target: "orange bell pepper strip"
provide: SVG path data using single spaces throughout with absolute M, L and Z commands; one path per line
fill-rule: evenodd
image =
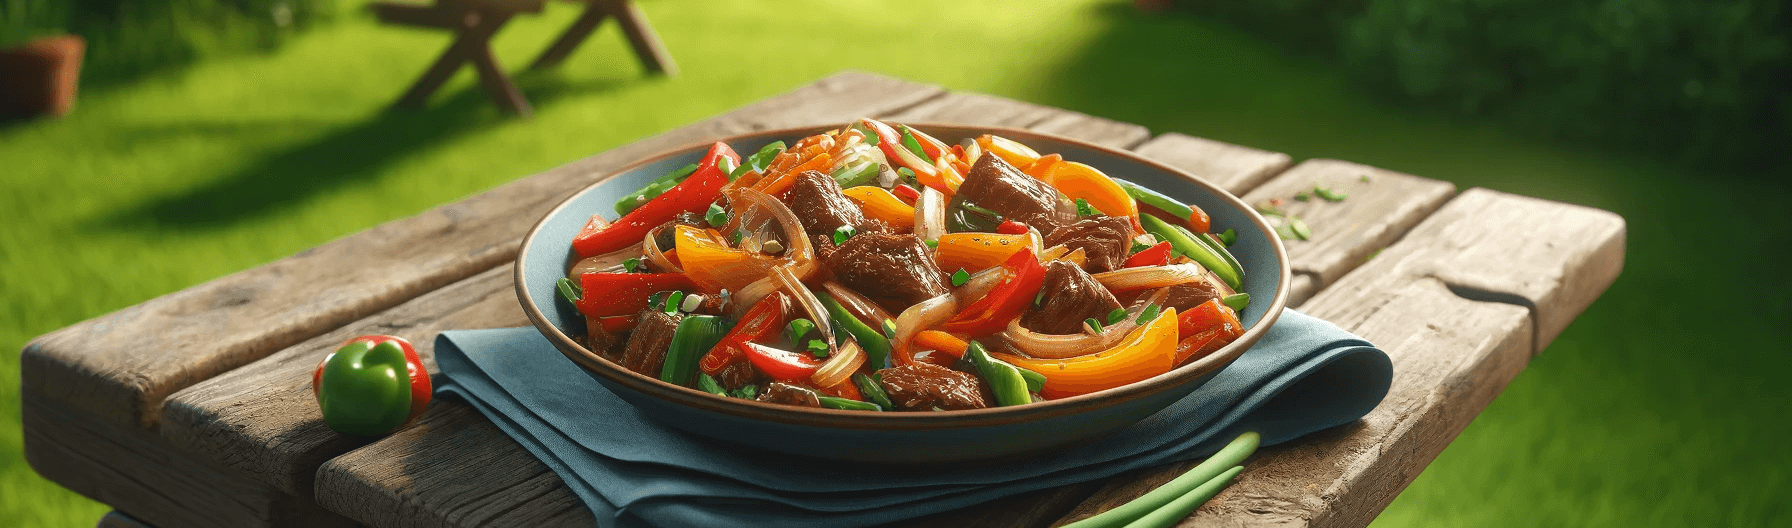
M 936 262 L 941 270 L 951 273 L 961 268 L 973 273 L 1001 265 L 1016 253 L 1027 248 L 1030 241 L 1027 234 L 1004 234 L 977 232 L 960 232 L 941 235 L 934 253 Z
M 723 242 L 719 235 L 712 230 L 683 225 L 675 227 L 675 249 L 686 274 L 697 287 L 705 293 L 718 293 L 723 289 L 738 290 L 765 276 L 776 260 L 767 255 L 735 249 Z
M 1126 189 L 1098 170 L 1085 164 L 1074 162 L 1064 162 L 1056 166 L 1047 182 L 1071 199 L 1083 199 L 1096 209 L 1109 216 L 1129 218 L 1135 233 L 1142 233 L 1144 230 L 1138 218 L 1139 210 L 1133 197 L 1127 193 Z
M 1134 332 L 1114 347 L 1087 355 L 1064 359 L 1044 359 L 1026 358 L 1005 353 L 991 352 L 992 356 L 1043 375 L 1046 380 L 1040 394 L 1049 399 L 1054 399 L 1091 393 L 1145 380 L 1171 370 L 1176 366 L 1177 332 L 1178 320 L 1174 309 L 1167 309 L 1156 319 Z
M 1003 137 L 986 134 L 977 138 L 976 141 L 982 150 L 987 153 L 994 153 L 1015 167 L 1028 167 L 1041 158 L 1040 154 L 1025 145 Z
M 779 196 L 793 186 L 797 176 L 809 170 L 825 171 L 831 166 L 832 156 L 824 152 L 815 155 L 774 178 L 764 178 L 754 187 L 761 191 L 773 196 Z
M 859 205 L 867 217 L 877 220 L 899 233 L 912 231 L 915 208 L 888 191 L 876 186 L 864 185 L 845 189 L 842 191 L 845 196 Z
M 1044 282 L 1045 270 L 1030 248 L 1024 248 L 1008 258 L 1002 265 L 1005 270 L 1005 278 L 982 298 L 973 302 L 961 312 L 944 323 L 943 327 L 947 332 L 965 334 L 974 337 L 992 334 L 1004 330 L 1009 321 L 1017 317 L 1031 304 Z
M 967 341 L 949 333 L 935 330 L 928 330 L 917 333 L 910 348 L 926 350 L 933 350 L 957 357 L 963 357 L 968 346 Z
M 1064 163 L 1060 155 L 1055 153 L 1041 157 L 1031 165 L 1024 167 L 1023 172 L 1049 185 L 1053 184 L 1055 174 Z

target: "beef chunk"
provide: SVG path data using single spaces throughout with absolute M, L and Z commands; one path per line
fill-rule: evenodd
M 966 202 L 995 212 L 1005 218 L 1029 225 L 1044 233 L 1049 233 L 1061 226 L 1075 222 L 1077 218 L 1075 204 L 1051 186 L 1022 172 L 997 156 L 979 156 L 953 198 L 953 211 Z
M 1044 239 L 1045 247 L 1052 247 L 1063 243 L 1072 251 L 1080 248 L 1084 250 L 1087 258 L 1084 268 L 1092 274 L 1119 269 L 1127 257 L 1132 234 L 1130 221 L 1124 217 L 1096 217 L 1077 221 L 1049 232 Z
M 894 314 L 918 302 L 947 293 L 948 289 L 940 271 L 920 238 L 911 234 L 868 233 L 852 237 L 835 249 L 828 240 L 819 244 L 823 261 L 842 284 L 865 295 Z
M 835 179 L 820 172 L 811 170 L 798 175 L 793 185 L 784 199 L 801 223 L 806 233 L 813 235 L 829 235 L 841 226 L 851 226 L 860 233 L 865 233 L 884 230 L 882 224 L 866 217 L 859 205 L 845 196 Z
M 667 314 L 662 311 L 649 308 L 640 313 L 636 328 L 631 334 L 622 357 L 622 366 L 627 369 L 651 377 L 658 378 L 661 372 L 667 351 L 681 317 Z
M 1173 308 L 1180 312 L 1199 305 L 1220 296 L 1216 289 L 1205 281 L 1196 281 L 1172 286 L 1162 305 L 1163 308 Z M 1122 303 L 1128 306 L 1146 301 L 1155 291 L 1154 287 L 1122 293 L 1116 296 Z
M 1021 319 L 1021 325 L 1032 331 L 1047 334 L 1073 334 L 1081 332 L 1082 323 L 1085 319 L 1094 318 L 1106 325 L 1107 314 L 1122 306 L 1109 291 L 1086 272 L 1071 263 L 1060 261 L 1047 263 L 1041 305 L 1024 313 Z
M 820 407 L 818 396 L 812 391 L 780 382 L 774 382 L 767 386 L 758 397 L 757 401 L 780 404 L 813 407 Z
M 742 360 L 730 364 L 722 369 L 716 377 L 718 383 L 729 390 L 737 390 L 747 385 L 763 383 L 767 378 L 748 361 Z
M 971 374 L 927 363 L 917 363 L 877 371 L 893 404 L 902 410 L 924 411 L 936 408 L 947 410 L 972 409 L 988 407 L 979 387 L 979 380 Z
M 620 363 L 623 353 L 622 346 L 625 342 L 626 334 L 620 335 L 606 331 L 601 325 L 593 324 L 588 320 L 586 337 L 581 343 L 589 350 L 610 361 Z

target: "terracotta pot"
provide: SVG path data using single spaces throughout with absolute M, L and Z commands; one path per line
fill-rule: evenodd
M 0 117 L 28 117 L 40 115 L 60 116 L 69 113 L 74 103 L 85 42 L 80 36 L 66 35 L 36 39 L 18 48 L 0 50 Z

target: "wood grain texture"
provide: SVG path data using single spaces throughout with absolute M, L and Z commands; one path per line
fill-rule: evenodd
M 1276 198 L 1285 201 L 1278 207 L 1288 214 L 1303 219 L 1312 230 L 1311 240 L 1285 240 L 1293 273 L 1307 278 L 1291 285 L 1290 306 L 1298 306 L 1319 290 L 1363 263 L 1376 251 L 1386 247 L 1441 206 L 1455 192 L 1452 184 L 1338 160 L 1308 160 L 1264 183 L 1242 196 L 1246 203 L 1256 205 Z M 1341 202 L 1331 202 L 1312 195 L 1315 187 L 1322 187 L 1347 194 Z M 1307 201 L 1295 200 L 1298 193 L 1309 194 Z
M 1319 293 L 1302 308 L 1378 344 L 1394 361 L 1395 377 L 1387 398 L 1363 420 L 1259 453 L 1238 482 L 1181 524 L 1187 526 L 1362 526 L 1368 524 L 1526 365 L 1540 342 L 1534 331 L 1539 314 L 1568 312 L 1569 319 L 1584 308 L 1581 291 L 1602 291 L 1622 262 L 1623 221 L 1615 215 L 1585 208 L 1476 189 L 1462 194 L 1368 263 Z M 1097 493 L 1062 521 L 1075 520 L 1118 505 L 1189 468 L 1188 464 L 1167 467 Z M 1451 283 L 1471 276 L 1485 293 L 1546 302 L 1533 306 L 1464 298 Z M 1512 255 L 1532 258 L 1523 265 L 1513 265 Z
M 311 496 L 316 468 L 331 457 L 368 443 L 367 439 L 335 433 L 324 423 L 312 393 L 311 378 L 316 365 L 340 344 L 358 335 L 383 334 L 400 336 L 412 342 L 427 367 L 434 371 L 433 346 L 436 335 L 445 330 L 529 326 L 515 296 L 510 265 L 505 265 L 429 293 L 388 310 L 334 330 L 174 394 L 166 401 L 161 432 L 168 444 L 209 458 L 250 478 L 295 495 Z
M 151 525 L 122 512 L 114 510 L 104 515 L 97 524 L 97 528 L 156 528 Z
M 570 193 L 622 165 L 669 148 L 719 136 L 769 128 L 838 122 L 859 116 L 894 112 L 940 94 L 940 88 L 848 71 L 724 114 L 493 189 L 480 195 L 363 231 L 260 267 L 226 276 L 41 336 L 27 346 L 21 357 L 23 391 L 66 406 L 82 417 L 112 424 L 155 425 L 166 395 L 352 321 L 513 259 L 523 233 L 551 206 Z M 337 264 L 351 259 L 360 264 L 348 269 Z
M 1266 151 L 1175 133 L 1166 133 L 1150 140 L 1134 149 L 1139 155 L 1181 169 L 1210 182 L 1235 195 L 1242 195 L 1288 168 L 1292 159 L 1286 154 Z
M 447 398 L 420 417 L 419 422 L 383 440 L 332 459 L 317 470 L 316 496 L 323 506 L 337 512 L 351 512 L 355 520 L 374 527 L 527 526 L 534 528 L 596 525 L 592 514 L 552 471 L 467 404 Z
M 319 507 L 306 496 L 294 496 L 244 478 L 159 443 L 152 433 L 137 428 L 98 424 L 68 419 L 56 405 L 27 395 L 22 406 L 26 460 L 41 475 L 89 498 L 132 512 L 134 518 L 160 526 L 226 527 L 308 527 L 353 526 L 351 521 Z

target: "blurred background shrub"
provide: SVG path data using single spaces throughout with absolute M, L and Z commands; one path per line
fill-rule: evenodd
M 82 82 L 105 84 L 133 79 L 143 74 L 193 62 L 203 55 L 272 48 L 295 30 L 326 20 L 336 12 L 336 0 L 0 0 L 0 49 L 19 45 L 34 37 L 64 33 L 80 35 L 88 41 Z
M 1792 138 L 1792 53 L 1786 29 L 1792 26 L 1792 7 L 1782 0 L 1617 0 L 1595 1 L 1524 0 L 1182 0 L 1186 8 L 1266 36 L 1294 48 L 1340 61 L 1357 82 L 1396 102 L 1415 102 L 1446 114 L 1493 119 L 1526 134 L 1667 154 L 1687 161 L 1751 164 L 1765 161 Z

